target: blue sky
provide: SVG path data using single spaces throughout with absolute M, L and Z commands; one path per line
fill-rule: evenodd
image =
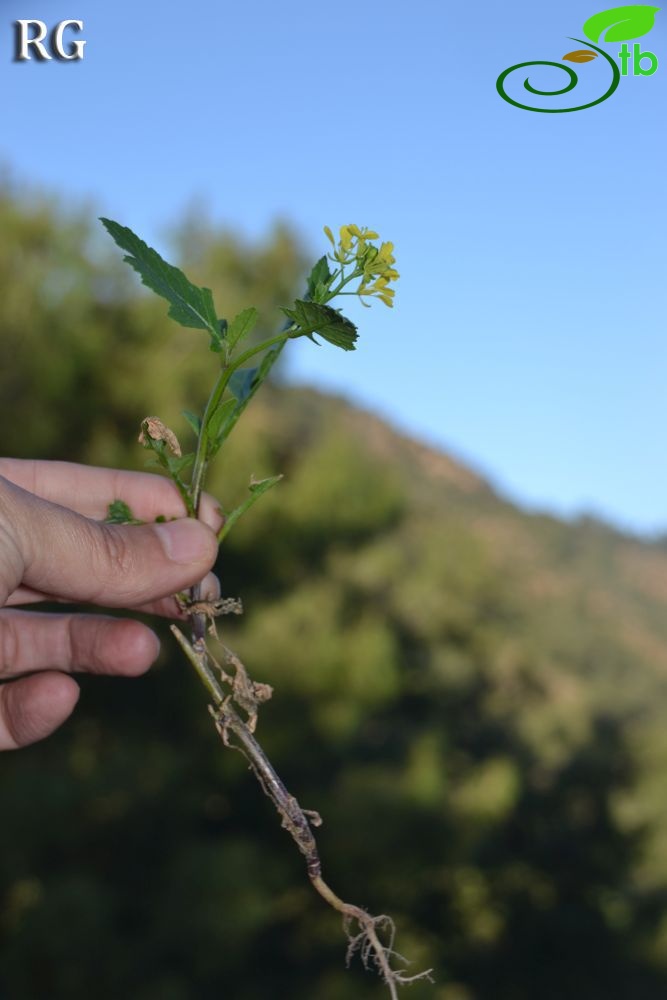
M 395 425 L 459 455 L 483 472 L 505 493 L 525 506 L 571 515 L 588 510 L 641 533 L 667 530 L 665 279 L 667 224 L 665 128 L 667 97 L 667 8 L 640 44 L 659 55 L 660 67 L 652 78 L 623 77 L 617 92 L 600 106 L 570 114 L 532 114 L 512 107 L 497 96 L 494 80 L 509 65 L 535 59 L 558 60 L 581 39 L 584 20 L 605 7 L 576 2 L 445 3 L 433 0 L 376 4 L 201 0 L 188 3 L 68 0 L 5 0 L 0 25 L 0 157 L 22 177 L 77 199 L 91 197 L 96 210 L 124 222 L 165 251 L 164 231 L 194 197 L 204 199 L 214 218 L 259 238 L 277 217 L 290 219 L 317 255 L 323 250 L 321 227 L 352 221 L 371 226 L 395 243 L 400 276 L 395 309 L 355 310 L 363 335 L 354 356 L 308 343 L 293 345 L 290 376 L 348 396 L 386 416 Z M 12 22 L 31 17 L 53 24 L 64 18 L 82 18 L 87 45 L 82 63 L 14 63 Z M 577 67 L 580 93 L 590 100 L 607 88 L 608 67 L 600 60 Z M 534 86 L 564 86 L 555 69 L 543 68 Z

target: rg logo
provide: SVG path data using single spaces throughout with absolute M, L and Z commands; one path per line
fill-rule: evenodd
M 64 34 L 67 29 L 78 32 L 83 31 L 83 21 L 72 19 L 64 20 L 57 23 L 50 33 L 49 40 L 45 42 L 48 31 L 46 23 L 40 20 L 27 19 L 15 21 L 16 36 L 15 41 L 15 61 L 28 61 L 32 60 L 31 47 L 37 60 L 44 61 L 54 58 L 65 61 L 81 60 L 83 56 L 83 51 L 86 41 L 82 39 L 70 41 L 67 50 L 64 46 Z

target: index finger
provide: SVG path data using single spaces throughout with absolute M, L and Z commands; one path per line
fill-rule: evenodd
M 162 514 L 167 518 L 184 517 L 187 512 L 182 498 L 174 483 L 163 476 L 147 473 L 87 466 L 68 462 L 6 458 L 0 458 L 0 475 L 34 495 L 67 508 L 95 520 L 102 520 L 106 517 L 109 504 L 115 500 L 123 500 L 138 520 L 151 521 Z M 203 494 L 200 509 L 200 518 L 216 532 L 222 524 L 218 503 L 209 494 Z

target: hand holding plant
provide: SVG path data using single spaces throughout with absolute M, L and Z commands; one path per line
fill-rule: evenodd
M 191 518 L 200 518 L 203 491 L 209 466 L 232 432 L 243 411 L 267 377 L 289 340 L 306 337 L 317 343 L 316 337 L 344 350 L 355 350 L 357 327 L 330 303 L 342 295 L 358 295 L 362 301 L 376 297 L 388 306 L 393 306 L 393 283 L 398 279 L 391 242 L 377 245 L 378 234 L 351 224 L 341 227 L 338 241 L 328 227 L 324 229 L 333 249 L 317 261 L 308 278 L 304 296 L 283 309 L 286 321 L 278 333 L 256 344 L 250 341 L 259 313 L 251 306 L 229 320 L 218 316 L 210 289 L 195 286 L 179 269 L 167 263 L 129 229 L 107 219 L 101 220 L 145 285 L 169 302 L 169 315 L 182 325 L 207 332 L 210 351 L 216 356 L 216 376 L 203 414 L 184 413 L 196 440 L 193 449 L 184 453 L 176 434 L 154 415 L 143 420 L 139 440 L 172 479 Z M 397 985 L 428 977 L 428 972 L 409 977 L 392 967 L 394 929 L 390 917 L 374 917 L 359 907 L 343 902 L 322 879 L 321 865 L 312 829 L 322 823 L 318 813 L 303 809 L 285 787 L 254 735 L 259 709 L 272 693 L 270 686 L 253 680 L 238 656 L 219 639 L 217 619 L 221 614 L 241 612 L 240 602 L 233 599 L 209 600 L 199 584 L 179 595 L 180 607 L 188 613 L 192 629 L 189 638 L 174 624 L 171 631 L 211 697 L 210 712 L 224 745 L 243 752 L 265 793 L 271 798 L 285 827 L 304 856 L 310 881 L 323 898 L 343 915 L 349 940 L 348 959 L 358 951 L 365 965 L 374 964 L 395 998 Z M 229 510 L 221 508 L 223 520 L 216 537 L 221 544 L 240 518 L 280 481 L 280 474 L 260 481 L 251 481 L 248 496 Z M 126 496 L 118 496 L 108 509 L 108 520 L 119 524 L 140 522 Z
M 149 668 L 159 650 L 158 638 L 147 626 L 135 620 L 99 614 L 67 611 L 58 614 L 16 609 L 14 605 L 34 605 L 46 601 L 81 602 L 140 610 L 173 618 L 180 613 L 172 592 L 202 579 L 215 560 L 219 515 L 210 496 L 200 504 L 201 524 L 187 519 L 182 499 L 169 480 L 150 474 L 99 469 L 69 463 L 4 459 L 0 463 L 0 681 L 0 716 L 0 749 L 12 749 L 41 740 L 52 733 L 71 713 L 80 693 L 72 674 L 83 671 L 134 676 Z M 115 492 L 122 492 L 145 523 L 140 529 L 101 523 Z M 210 574 L 201 585 L 205 593 L 216 597 L 217 581 Z M 175 520 L 154 524 L 159 513 Z

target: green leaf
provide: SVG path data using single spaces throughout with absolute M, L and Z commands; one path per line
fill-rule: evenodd
M 206 431 L 208 444 L 207 455 L 211 457 L 216 454 L 223 441 L 226 436 L 227 422 L 233 413 L 238 404 L 238 400 L 232 397 L 220 404 L 211 416 L 208 422 Z
M 170 303 L 168 315 L 183 326 L 208 330 L 215 350 L 220 350 L 221 336 L 211 290 L 194 285 L 179 269 L 165 262 L 161 256 L 138 237 L 128 228 L 106 218 L 100 218 L 103 224 L 118 246 L 128 252 L 124 258 L 140 276 L 143 283 Z
M 174 456 L 166 453 L 163 453 L 166 460 L 166 467 L 170 473 L 175 478 L 180 478 L 182 472 L 190 466 L 193 462 L 195 457 L 194 453 L 189 453 L 182 456 Z
M 260 386 L 267 377 L 271 369 L 280 355 L 284 347 L 284 342 L 270 350 L 264 355 L 258 367 L 253 369 L 239 369 L 238 372 L 255 373 L 254 378 L 248 379 L 246 374 L 242 385 L 237 387 L 242 398 L 236 400 L 236 405 L 224 427 L 224 437 L 228 437 L 246 407 Z M 229 383 L 233 381 L 235 373 L 233 373 Z
M 127 503 L 118 499 L 109 504 L 106 516 L 104 520 L 106 524 L 143 524 L 144 522 L 135 518 Z
M 259 370 L 259 366 L 251 368 L 240 368 L 233 372 L 229 379 L 228 387 L 239 403 L 243 403 L 250 397 L 254 380 Z
M 251 481 L 249 485 L 250 495 L 245 502 L 236 507 L 231 513 L 226 516 L 224 523 L 218 534 L 218 539 L 220 543 L 228 534 L 231 529 L 241 516 L 255 504 L 260 497 L 279 482 L 283 478 L 282 474 L 259 481 Z
M 594 42 L 598 42 L 605 31 L 603 42 L 620 42 L 640 37 L 648 33 L 654 26 L 655 15 L 661 8 L 645 5 L 626 5 L 606 10 L 592 16 L 584 23 L 583 30 L 587 37 Z
M 181 473 L 193 462 L 195 457 L 194 452 L 181 456 L 172 454 L 164 439 L 154 439 L 145 434 L 143 438 L 143 447 L 154 453 L 155 458 L 146 462 L 146 466 L 158 466 L 165 470 L 171 477 L 175 483 L 184 501 L 187 510 L 190 515 L 195 515 L 188 489 L 181 479 Z
M 154 440 L 147 436 L 145 436 L 141 446 L 145 449 L 151 451 L 160 459 L 160 464 L 166 468 L 166 458 L 168 451 L 164 440 Z
M 314 266 L 307 280 L 307 298 L 310 300 L 317 300 L 328 288 L 330 280 L 332 276 L 326 256 L 322 256 Z
M 234 318 L 229 326 L 226 337 L 230 351 L 237 343 L 248 335 L 256 324 L 259 315 L 256 308 L 251 307 L 242 311 Z
M 187 410 L 182 411 L 182 415 L 194 432 L 197 437 L 199 436 L 201 429 L 201 424 L 202 422 L 200 417 Z
M 282 309 L 285 313 L 299 328 L 301 334 L 309 335 L 315 333 L 330 343 L 347 351 L 355 349 L 355 342 L 358 336 L 356 326 L 338 311 L 326 305 L 320 303 L 297 300 L 294 304 L 294 309 Z

